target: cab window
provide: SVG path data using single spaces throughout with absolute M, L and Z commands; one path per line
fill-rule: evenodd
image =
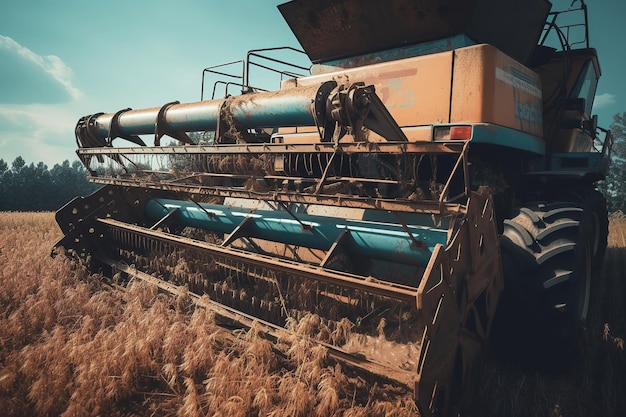
M 584 65 L 570 96 L 572 98 L 581 98 L 585 99 L 585 115 L 591 115 L 592 108 L 597 86 L 598 80 L 593 63 L 590 59 Z

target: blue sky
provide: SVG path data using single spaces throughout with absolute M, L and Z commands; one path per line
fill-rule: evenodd
M 114 112 L 120 109 L 154 107 L 176 100 L 187 102 L 200 100 L 201 70 L 210 65 L 244 58 L 249 49 L 279 46 L 300 47 L 276 7 L 282 0 L 206 0 L 150 1 L 110 0 L 106 2 L 79 0 L 21 0 L 1 3 L 0 8 L 0 157 L 9 163 L 19 154 L 29 162 L 44 162 L 50 166 L 66 159 L 75 160 L 74 126 L 81 116 L 98 112 Z M 626 3 L 622 0 L 588 0 L 591 43 L 598 49 L 603 75 L 599 85 L 595 108 L 601 125 L 608 126 L 614 113 L 626 111 L 626 83 L 622 77 L 626 61 L 624 43 L 626 39 Z M 572 0 L 553 0 L 554 6 L 568 6 Z

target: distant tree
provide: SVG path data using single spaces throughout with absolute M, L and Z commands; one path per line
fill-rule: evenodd
M 36 172 L 34 164 L 26 165 L 25 161 L 19 156 L 14 162 L 14 166 L 23 165 L 16 172 L 14 186 L 14 202 L 16 205 L 16 210 L 25 211 L 31 211 L 35 210 L 35 206 L 40 200 L 41 196 L 37 196 L 37 191 Z
M 4 211 L 8 210 L 6 198 L 9 180 L 9 175 L 11 172 L 9 169 L 8 164 L 2 159 L 0 159 L 0 211 Z
M 21 168 L 25 166 L 26 164 L 25 160 L 20 156 L 16 157 L 12 164 L 12 168 L 13 172 L 18 173 L 21 169 Z
M 626 212 L 626 112 L 615 114 L 610 129 L 614 139 L 614 144 L 612 150 L 611 162 L 606 180 L 599 185 L 599 189 L 604 193 L 607 200 L 610 212 L 620 210 Z
M 90 194 L 96 190 L 98 186 L 88 182 L 86 170 L 79 161 L 75 161 L 71 164 L 67 159 L 60 164 L 55 164 L 50 173 L 54 189 L 56 190 L 56 194 L 53 199 L 53 209 L 57 209 L 74 197 L 81 195 L 82 196 Z
M 66 160 L 61 165 L 57 164 L 50 170 L 43 162 L 27 164 L 23 158 L 18 156 L 12 163 L 10 170 L 6 161 L 0 160 L 0 211 L 48 211 L 57 209 L 76 196 L 90 194 L 96 190 L 98 186 L 88 182 L 86 175 L 86 171 L 80 162 L 76 161 L 71 164 Z

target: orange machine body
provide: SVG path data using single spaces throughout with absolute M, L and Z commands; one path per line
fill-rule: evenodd
M 410 141 L 428 141 L 433 139 L 432 126 L 444 124 L 492 124 L 516 130 L 539 137 L 543 136 L 541 80 L 538 74 L 489 44 L 480 44 L 429 55 L 418 56 L 353 68 L 319 65 L 315 69 L 316 75 L 284 81 L 282 88 L 315 85 L 331 80 L 344 84 L 359 82 L 374 86 L 378 95 Z M 367 140 L 380 141 L 385 140 L 371 131 Z M 313 131 L 309 128 L 297 130 L 301 132 Z M 304 141 L 304 136 L 291 140 Z M 289 133 L 285 128 L 281 133 Z

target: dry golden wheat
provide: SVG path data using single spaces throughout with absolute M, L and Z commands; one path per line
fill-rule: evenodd
M 125 291 L 114 289 L 61 255 L 50 259 L 48 250 L 60 235 L 51 213 L 0 213 L 0 411 L 9 416 L 165 415 L 170 416 L 367 416 L 416 415 L 417 410 L 410 393 L 355 376 L 328 360 L 325 347 L 310 342 L 310 338 L 320 338 L 336 344 L 349 340 L 353 324 L 344 319 L 332 325 L 311 314 L 290 321 L 289 326 L 299 337 L 287 334 L 274 345 L 261 336 L 258 328 L 231 333 L 218 326 L 212 311 L 195 307 L 187 294 L 175 298 L 158 292 L 154 286 L 132 282 Z M 601 284 L 593 295 L 594 303 L 581 344 L 585 354 L 576 370 L 565 376 L 544 376 L 503 364 L 489 363 L 480 386 L 475 415 L 508 415 L 543 416 L 560 414 L 564 417 L 596 415 L 619 416 L 626 408 L 626 361 L 623 350 L 626 285 L 626 218 L 612 218 L 605 268 L 597 278 Z M 172 254 L 155 268 L 172 268 L 175 274 L 185 274 L 191 265 Z M 304 291 L 299 295 L 302 303 L 314 303 L 312 296 Z M 380 323 L 379 333 L 384 336 L 385 323 Z

